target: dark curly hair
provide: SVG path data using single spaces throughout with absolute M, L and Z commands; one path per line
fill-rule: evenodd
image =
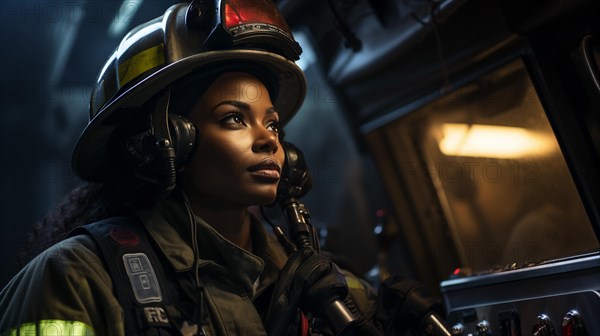
M 106 183 L 95 183 L 80 181 L 45 218 L 34 225 L 33 230 L 29 233 L 23 250 L 19 255 L 19 263 L 25 264 L 42 251 L 61 240 L 73 229 L 80 226 L 110 217 L 127 214 L 136 207 L 141 206 L 142 201 L 132 202 L 124 199 L 128 193 L 117 185 Z

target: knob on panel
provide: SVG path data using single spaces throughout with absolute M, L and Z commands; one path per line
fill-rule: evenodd
M 533 336 L 556 336 L 556 333 L 553 325 L 548 316 L 544 314 L 540 314 L 537 318 L 536 322 L 533 328 L 532 333 Z
M 492 334 L 490 326 L 488 321 L 484 320 L 483 320 L 476 325 L 476 330 L 475 335 L 478 336 L 492 336 Z
M 561 336 L 588 336 L 588 334 L 583 323 L 583 320 L 579 314 L 576 310 L 570 310 L 565 316 L 562 321 L 562 329 Z
M 452 335 L 455 336 L 462 336 L 464 332 L 464 325 L 461 323 L 456 323 L 452 328 Z

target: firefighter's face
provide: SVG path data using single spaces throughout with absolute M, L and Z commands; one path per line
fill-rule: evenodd
M 261 205 L 270 203 L 275 199 L 282 166 L 285 156 L 278 139 L 279 127 L 279 116 L 263 83 L 253 76 L 245 73 L 231 72 L 222 75 L 207 89 L 189 115 L 189 119 L 197 126 L 199 133 L 199 140 L 197 148 L 188 164 L 180 175 L 181 185 L 192 201 L 212 206 L 240 206 Z

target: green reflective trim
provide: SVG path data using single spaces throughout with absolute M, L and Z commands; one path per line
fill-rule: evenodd
M 41 321 L 22 324 L 18 327 L 10 330 L 2 335 L 13 336 L 93 336 L 94 332 L 92 327 L 84 323 L 77 321 L 53 320 L 41 320 Z

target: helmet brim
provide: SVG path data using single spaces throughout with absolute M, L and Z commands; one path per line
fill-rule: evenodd
M 204 52 L 187 57 L 162 68 L 123 92 L 101 109 L 84 130 L 75 147 L 72 158 L 72 168 L 75 174 L 85 180 L 93 182 L 102 182 L 106 177 L 107 170 L 106 152 L 109 139 L 117 125 L 114 121 L 116 112 L 123 113 L 132 107 L 139 108 L 156 94 L 169 85 L 189 74 L 200 71 L 217 63 L 233 63 L 237 62 L 255 63 L 271 73 L 279 82 L 278 96 L 274 99 L 273 103 L 279 114 L 281 124 L 285 125 L 299 109 L 304 100 L 306 92 L 306 82 L 302 70 L 294 63 L 274 53 L 256 50 L 222 50 Z M 127 115 L 119 115 L 117 119 L 127 118 Z

